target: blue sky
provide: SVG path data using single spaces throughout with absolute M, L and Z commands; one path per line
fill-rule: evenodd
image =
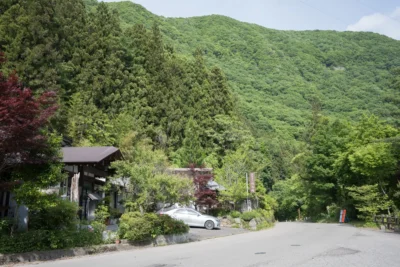
M 370 31 L 380 33 L 396 39 L 400 40 L 400 0 L 131 0 L 134 2 L 140 4 L 153 13 L 167 17 L 186 17 L 219 14 L 228 16 L 238 20 L 258 24 L 270 28 L 288 30 L 311 30 L 315 29 L 328 30 L 336 30 L 343 31 L 347 30 L 356 31 Z M 111 1 L 115 2 L 120 0 L 105 0 L 107 3 Z

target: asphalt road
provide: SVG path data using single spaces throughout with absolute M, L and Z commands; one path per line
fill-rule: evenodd
M 245 233 L 249 232 L 251 231 L 247 230 L 239 228 L 234 228 L 222 227 L 221 229 L 207 230 L 204 228 L 199 228 L 191 227 L 189 233 L 189 237 L 191 241 L 199 241 L 203 240 L 216 238 Z
M 176 267 L 181 266 L 186 267 L 209 266 L 227 267 L 296 266 L 312 267 L 317 266 L 329 267 L 334 266 L 394 266 L 400 266 L 400 235 L 360 229 L 345 225 L 300 223 L 278 223 L 273 229 L 257 232 L 253 232 L 185 244 L 128 251 L 51 262 L 39 264 L 39 266 L 54 267 L 64 267 L 68 266 L 81 267 L 95 266 L 158 267 Z

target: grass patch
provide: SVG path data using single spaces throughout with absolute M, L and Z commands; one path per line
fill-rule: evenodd
M 273 223 L 263 222 L 259 224 L 257 224 L 257 230 L 261 230 L 273 227 L 274 225 Z
M 363 228 L 376 229 L 380 229 L 380 225 L 373 222 L 367 221 L 360 221 L 354 220 L 356 221 L 351 221 L 349 224 L 354 226 L 358 228 Z

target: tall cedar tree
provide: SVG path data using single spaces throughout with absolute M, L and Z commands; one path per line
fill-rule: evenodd
M 0 71 L 0 183 L 6 181 L 5 173 L 11 168 L 26 164 L 31 164 L 47 162 L 49 159 L 46 154 L 40 152 L 46 149 L 47 143 L 46 137 L 41 132 L 42 127 L 47 123 L 50 116 L 56 111 L 57 107 L 55 104 L 56 100 L 56 94 L 52 91 L 44 93 L 37 98 L 33 97 L 32 91 L 28 88 L 24 88 L 18 80 L 16 74 L 12 74 L 8 77 L 4 76 Z M 0 65 L 5 62 L 4 55 L 0 52 Z
M 8 61 L 3 67 L 4 70 L 16 70 L 25 86 L 31 88 L 34 92 L 38 91 L 49 90 L 57 91 L 63 89 L 69 90 L 74 87 L 71 83 L 72 77 L 80 67 L 76 66 L 79 61 L 79 53 L 78 48 L 83 38 L 82 34 L 84 28 L 86 12 L 83 4 L 81 0 L 65 0 L 61 1 L 47 0 L 27 1 L 1 1 L 0 8 L 0 46 L 7 55 Z
M 186 125 L 185 132 L 185 138 L 183 139 L 182 146 L 178 151 L 179 159 L 181 166 L 183 167 L 192 166 L 190 165 L 202 166 L 204 162 L 205 155 L 205 151 L 201 145 L 199 133 L 201 129 L 200 128 L 197 123 L 193 118 L 190 118 Z
M 110 10 L 104 3 L 100 3 L 95 12 L 89 14 L 87 21 L 86 36 L 86 40 L 83 42 L 85 51 L 82 57 L 82 67 L 81 71 L 77 76 L 77 82 L 83 90 L 95 104 L 96 106 L 113 114 L 117 113 L 121 106 L 126 101 L 120 97 L 127 85 L 126 84 L 129 80 L 129 76 L 125 72 L 124 55 L 126 52 L 122 45 L 121 37 L 122 33 L 120 27 L 118 15 Z

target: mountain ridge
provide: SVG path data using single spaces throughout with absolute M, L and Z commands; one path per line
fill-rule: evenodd
M 260 25 L 241 21 L 222 15 L 212 15 L 184 18 L 172 18 L 155 15 L 139 4 L 127 1 L 107 3 L 107 5 L 118 12 L 123 29 L 138 24 L 143 24 L 149 28 L 154 22 L 158 23 L 165 39 L 165 43 L 172 46 L 181 55 L 191 55 L 197 47 L 201 49 L 209 66 L 218 66 L 225 72 L 230 86 L 237 97 L 240 112 L 262 133 L 276 133 L 283 138 L 291 139 L 299 137 L 311 115 L 311 99 L 318 98 L 321 102 L 323 115 L 356 120 L 364 113 L 372 113 L 384 119 L 390 123 L 398 125 L 400 110 L 395 104 L 400 97 L 399 92 L 390 88 L 390 81 L 393 77 L 392 70 L 400 65 L 400 50 L 399 41 L 376 33 L 356 32 L 342 32 L 327 30 L 293 31 L 271 29 Z
M 353 31 L 325 30 L 318 29 L 308 30 L 292 30 L 276 29 L 266 26 L 251 22 L 244 21 L 224 15 L 215 13 L 216 14 L 211 14 L 195 16 L 181 17 L 177 17 L 158 15 L 152 12 L 148 9 L 142 5 L 131 1 L 121 1 L 117 2 L 106 2 L 111 7 L 118 5 L 122 5 L 122 4 L 134 6 L 136 9 L 140 9 L 146 12 L 151 13 L 151 15 L 160 19 L 192 19 L 210 17 L 220 17 L 230 19 L 242 23 L 257 26 L 265 29 L 278 31 L 283 32 L 321 32 L 344 33 L 365 33 L 375 35 L 382 37 L 385 37 L 392 40 L 400 41 L 383 34 L 372 32 L 357 31 Z

